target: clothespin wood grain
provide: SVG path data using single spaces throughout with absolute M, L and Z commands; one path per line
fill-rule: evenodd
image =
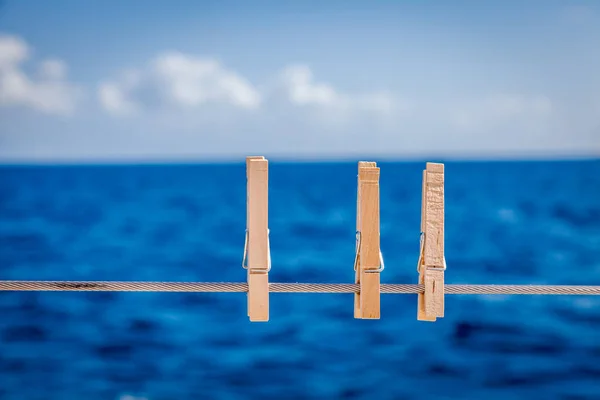
M 380 170 L 374 162 L 359 162 L 358 175 L 357 208 L 357 253 L 355 263 L 356 275 L 355 280 L 360 286 L 360 293 L 355 294 L 355 303 L 354 314 L 355 318 L 370 319 L 380 319 L 380 269 L 381 265 L 380 248 L 380 211 L 379 184 Z
M 419 274 L 419 283 L 424 285 L 424 293 L 418 295 L 418 310 L 417 319 L 424 321 L 435 321 L 437 317 L 444 317 L 444 271 L 446 266 L 444 252 L 444 165 L 436 163 L 427 163 L 426 168 L 423 172 L 422 206 L 421 227 L 421 246 L 418 266 Z
M 270 268 L 270 256 L 268 222 L 268 160 L 261 156 L 252 156 L 246 158 L 247 182 L 247 270 L 248 293 L 247 297 L 248 305 L 248 314 L 250 321 L 269 321 L 269 289 L 268 272 Z

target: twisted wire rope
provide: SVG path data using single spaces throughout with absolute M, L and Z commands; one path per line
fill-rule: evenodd
M 37 281 L 7 280 L 0 282 L 0 291 L 105 291 L 138 292 L 248 292 L 248 283 L 238 282 L 158 282 L 114 281 Z M 445 284 L 444 290 L 446 294 L 493 295 L 600 295 L 600 286 L 566 285 L 498 285 L 458 284 Z M 269 283 L 269 291 L 273 293 L 356 293 L 360 292 L 360 285 L 351 283 Z M 422 284 L 380 284 L 381 294 L 415 294 L 425 292 Z

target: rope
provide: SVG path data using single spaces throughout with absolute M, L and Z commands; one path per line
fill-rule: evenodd
M 245 283 L 211 282 L 152 282 L 98 281 L 0 281 L 0 291 L 110 291 L 135 292 L 247 292 L 249 286 Z M 483 285 L 445 284 L 445 294 L 505 295 L 600 295 L 600 286 L 539 285 Z M 360 285 L 356 284 L 324 283 L 269 283 L 269 291 L 275 293 L 360 293 Z M 424 292 L 423 285 L 415 284 L 380 284 L 381 294 L 415 294 Z

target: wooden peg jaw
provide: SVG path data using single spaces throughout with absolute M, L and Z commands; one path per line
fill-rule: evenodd
M 424 285 L 424 293 L 418 294 L 418 308 L 417 319 L 424 321 L 435 321 L 437 317 L 444 317 L 444 273 L 446 266 L 444 252 L 444 164 L 427 163 L 426 168 L 423 172 L 422 207 L 421 224 L 421 247 L 418 265 L 419 277 L 419 283 Z
M 380 319 L 380 313 L 380 225 L 379 183 L 380 171 L 375 162 L 359 162 L 358 171 L 357 204 L 357 243 L 355 267 L 356 271 L 355 282 L 360 285 L 360 293 L 355 294 L 355 301 L 354 314 L 355 318 L 368 319 Z
M 268 272 L 270 268 L 270 256 L 268 224 L 268 160 L 261 156 L 252 156 L 246 158 L 247 184 L 247 272 L 248 292 L 247 296 L 248 306 L 248 314 L 250 321 L 269 321 L 269 289 Z

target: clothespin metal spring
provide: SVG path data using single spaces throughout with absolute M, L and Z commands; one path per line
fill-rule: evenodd
M 360 231 L 356 232 L 357 245 L 355 258 L 354 263 L 354 271 L 358 270 L 359 257 L 359 253 L 361 240 L 361 236 Z M 384 262 L 381 250 L 379 252 L 379 258 L 380 264 L 379 268 L 375 269 L 364 269 L 363 272 L 368 273 L 381 273 L 385 268 Z
M 257 268 L 248 268 L 247 261 L 247 249 L 248 245 L 249 235 L 248 228 L 245 231 L 245 239 L 243 256 L 242 263 L 242 267 L 247 270 L 248 270 L 250 274 L 267 274 L 271 269 L 271 258 L 270 247 L 269 236 L 270 230 L 267 230 L 267 244 L 269 248 L 268 255 L 268 265 L 267 269 Z
M 420 236 L 420 249 L 418 262 L 417 267 L 417 272 L 421 272 L 421 268 L 423 267 L 427 270 L 441 271 L 445 271 L 446 269 L 446 259 L 444 255 L 443 261 L 443 265 L 442 267 L 436 266 L 422 266 L 423 255 L 424 239 L 425 233 L 421 231 Z

